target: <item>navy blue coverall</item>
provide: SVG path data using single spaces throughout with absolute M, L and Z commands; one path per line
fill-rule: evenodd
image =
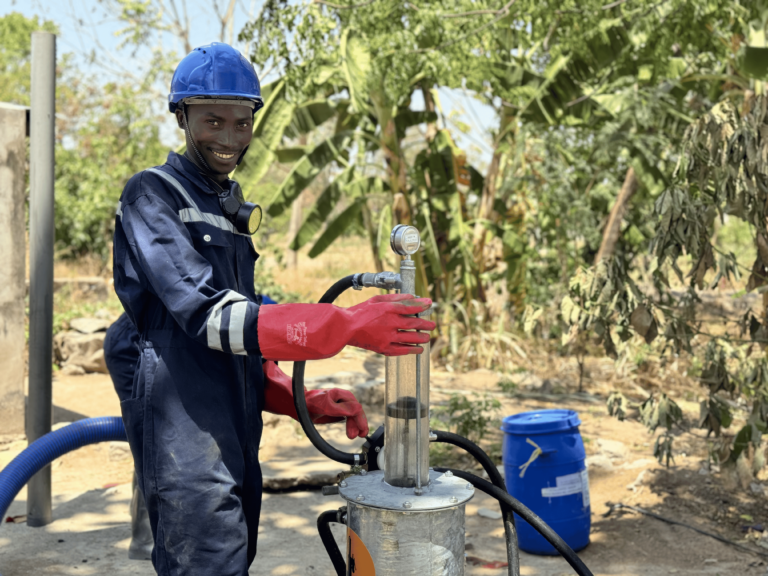
M 215 190 L 189 159 L 172 152 L 163 166 L 146 170 L 131 178 L 124 189 L 117 212 L 114 242 L 114 268 L 115 290 L 138 333 L 140 354 L 129 398 L 120 403 L 140 485 L 145 497 L 155 542 L 152 560 L 158 575 L 193 574 L 197 575 L 244 576 L 255 556 L 262 487 L 262 477 L 258 457 L 264 399 L 262 362 L 257 335 L 258 303 L 254 288 L 254 266 L 258 257 L 250 237 L 238 233 L 223 214 Z
M 137 331 L 127 314 L 123 313 L 107 330 L 103 346 L 106 365 L 120 402 L 130 399 L 132 390 L 134 376 L 140 353 L 139 336 Z M 267 295 L 257 295 L 257 303 L 264 305 L 278 303 Z

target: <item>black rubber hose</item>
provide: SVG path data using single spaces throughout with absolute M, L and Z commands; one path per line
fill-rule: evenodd
M 445 431 L 435 430 L 431 431 L 437 436 L 437 442 L 449 444 L 456 446 L 464 450 L 474 457 L 483 468 L 488 475 L 491 482 L 496 486 L 504 490 L 506 489 L 504 481 L 500 473 L 489 456 L 476 444 L 470 440 L 456 434 Z
M 357 276 L 353 274 L 345 277 L 339 280 L 330 287 L 320 299 L 318 303 L 325 304 L 331 304 L 344 292 L 348 289 L 354 287 L 354 277 Z
M 491 459 L 478 445 L 464 437 L 449 432 L 436 430 L 432 432 L 438 437 L 436 441 L 456 446 L 470 454 L 484 469 L 493 485 L 506 492 L 506 486 L 501 475 Z M 505 532 L 505 537 L 507 545 L 508 571 L 509 576 L 520 576 L 519 551 L 513 509 L 503 501 L 499 501 L 500 508 L 502 513 Z
M 330 523 L 340 523 L 338 518 L 339 510 L 330 510 L 321 513 L 317 520 L 317 526 L 320 537 L 323 544 L 334 567 L 337 576 L 346 576 L 346 562 L 338 546 L 330 528 Z
M 435 471 L 444 472 L 451 471 L 454 475 L 470 482 L 478 489 L 498 500 L 506 503 L 522 518 L 538 531 L 546 540 L 550 542 L 576 572 L 580 576 L 594 576 L 589 569 L 578 556 L 556 532 L 550 527 L 536 514 L 506 492 L 487 481 L 473 474 L 454 469 L 435 467 Z
M 294 403 L 301 426 L 308 438 L 318 451 L 330 459 L 350 466 L 364 464 L 364 455 L 343 452 L 332 446 L 319 433 L 313 423 L 306 404 L 306 399 L 304 395 L 304 378 L 306 361 L 296 361 L 293 366 L 292 388 Z M 338 281 L 326 291 L 318 303 L 325 304 L 333 303 L 338 296 L 353 285 L 353 274 Z

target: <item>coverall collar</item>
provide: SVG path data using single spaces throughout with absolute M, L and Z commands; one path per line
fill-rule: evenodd
M 199 169 L 194 163 L 184 156 L 170 150 L 166 163 L 179 172 L 202 191 L 207 194 L 212 195 L 218 195 L 220 191 L 213 186 L 210 181 L 201 174 Z M 227 184 L 223 182 L 222 188 L 226 189 Z

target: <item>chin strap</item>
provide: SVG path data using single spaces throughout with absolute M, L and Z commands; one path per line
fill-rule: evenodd
M 183 116 L 184 120 L 185 128 L 191 145 L 195 152 L 197 157 L 204 168 L 211 175 L 213 172 L 210 167 L 204 159 L 197 148 L 195 144 L 189 127 L 187 118 L 186 105 L 182 105 Z
M 249 146 L 248 147 L 247 145 L 241 154 L 236 164 L 236 166 L 239 166 L 245 155 L 248 150 Z

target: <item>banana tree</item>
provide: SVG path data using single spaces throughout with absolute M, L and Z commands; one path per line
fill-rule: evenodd
M 259 178 L 272 161 L 290 161 L 293 165 L 269 204 L 267 215 L 279 216 L 324 170 L 333 171 L 332 181 L 317 197 L 290 243 L 290 249 L 297 250 L 311 243 L 309 257 L 316 257 L 354 225 L 365 229 L 376 268 L 381 271 L 388 257 L 388 235 L 393 223 L 417 224 L 430 246 L 416 256 L 422 273 L 417 282 L 417 291 L 440 299 L 453 298 L 455 290 L 454 274 L 459 278 L 463 295 L 470 299 L 481 289 L 471 252 L 466 246 L 467 224 L 466 195 L 482 187 L 482 177 L 471 168 L 474 177 L 461 186 L 458 171 L 466 158 L 444 129 L 430 142 L 426 142 L 412 165 L 408 165 L 402 143 L 408 129 L 419 124 L 434 123 L 438 115 L 433 111 L 414 111 L 407 105 L 393 103 L 381 85 L 371 81 L 371 57 L 364 42 L 354 30 L 348 29 L 341 35 L 339 67 L 324 68 L 311 80 L 325 97 L 301 106 L 289 103 L 277 89 L 284 90 L 285 84 L 278 85 L 266 101 L 264 123 L 272 121 L 279 127 L 268 134 L 261 132 L 261 120 L 253 132 L 263 140 L 282 130 L 284 135 L 316 128 L 326 120 L 333 128 L 323 127 L 321 139 L 309 147 L 280 148 L 277 139 L 265 143 L 264 150 L 252 164 L 243 166 L 243 172 Z M 307 110 L 315 111 L 311 121 L 300 128 L 285 110 Z M 412 90 L 421 90 L 422 86 L 417 83 Z M 283 104 L 275 104 L 281 96 Z

